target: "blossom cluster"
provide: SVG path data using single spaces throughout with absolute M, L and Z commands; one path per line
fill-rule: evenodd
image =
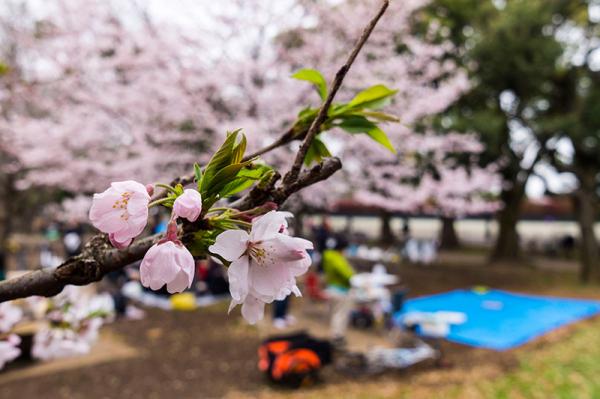
M 250 323 L 255 323 L 263 317 L 265 304 L 277 300 L 281 300 L 290 294 L 301 295 L 296 283 L 296 277 L 306 272 L 311 263 L 307 250 L 313 249 L 312 242 L 288 235 L 286 217 L 293 216 L 289 213 L 272 210 L 266 213 L 250 216 L 234 210 L 226 210 L 235 216 L 243 216 L 251 222 L 217 216 L 213 222 L 225 221 L 239 228 L 222 228 L 208 249 L 209 253 L 228 265 L 228 275 L 232 299 L 230 310 L 238 304 L 242 305 L 242 315 Z M 177 219 L 185 219 L 190 222 L 196 222 L 202 214 L 203 197 L 196 189 L 172 189 L 172 212 L 165 237 L 149 249 L 141 262 L 140 277 L 142 285 L 157 291 L 165 286 L 169 293 L 178 293 L 190 288 L 194 278 L 195 264 L 194 257 L 178 237 Z M 149 207 L 162 201 L 150 202 L 151 188 L 134 181 L 113 182 L 106 191 L 94 195 L 89 215 L 93 225 L 107 235 L 112 245 L 119 249 L 127 248 L 146 227 Z M 169 197 L 163 203 L 169 202 Z
M 296 237 L 292 237 L 287 234 L 287 226 L 286 216 L 292 216 L 286 212 L 271 211 L 255 219 L 250 232 L 239 230 L 229 230 L 222 233 L 218 236 L 215 243 L 208 249 L 213 253 L 218 255 L 231 262 L 228 272 L 230 288 L 232 299 L 230 310 L 238 304 L 242 304 L 242 315 L 249 323 L 253 324 L 262 319 L 264 312 L 264 304 L 277 300 L 282 300 L 293 292 L 297 297 L 301 295 L 296 283 L 296 277 L 305 273 L 311 265 L 311 259 L 306 251 L 314 248 L 310 241 Z
M 83 293 L 81 288 L 69 285 L 62 293 L 46 302 L 42 302 L 42 306 L 46 307 L 44 317 L 48 323 L 34 335 L 31 353 L 33 357 L 42 360 L 48 360 L 88 354 L 98 337 L 100 327 L 104 324 L 105 319 L 109 318 L 114 312 L 114 306 L 112 298 L 107 294 L 88 296 Z
M 35 359 L 46 360 L 88 354 L 98 337 L 99 329 L 114 312 L 114 304 L 109 294 L 93 295 L 85 295 L 82 288 L 68 285 L 62 293 L 53 298 L 31 297 L 21 303 L 5 302 L 0 305 L 0 333 L 4 338 L 0 339 L 0 369 L 21 355 L 21 339 L 16 333 L 15 327 L 25 320 L 32 320 L 43 321 L 42 325 L 34 334 L 31 355 Z

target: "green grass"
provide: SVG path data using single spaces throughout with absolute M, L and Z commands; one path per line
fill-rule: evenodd
M 541 399 L 551 398 L 572 399 L 600 398 L 600 317 L 579 326 L 562 341 L 550 345 L 540 350 L 524 352 L 520 357 L 518 368 L 491 382 L 481 386 L 482 396 L 486 398 L 509 399 L 507 398 Z

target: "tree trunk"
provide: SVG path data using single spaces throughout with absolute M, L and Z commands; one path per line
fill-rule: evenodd
M 491 256 L 491 262 L 504 261 L 513 261 L 518 259 L 520 255 L 519 244 L 519 239 L 517 229 L 517 224 L 521 215 L 521 206 L 524 199 L 525 190 L 524 189 L 524 184 L 515 183 L 513 187 L 502 191 L 501 196 L 504 208 L 498 212 L 499 233 Z
M 593 281 L 600 282 L 600 263 L 598 260 L 598 244 L 595 236 L 594 225 L 597 216 L 596 199 L 594 191 L 594 180 L 592 175 L 592 179 L 585 179 L 580 176 L 580 187 L 575 193 L 574 197 L 575 211 L 580 230 L 579 250 L 580 262 L 580 280 L 585 283 Z
M 440 248 L 448 250 L 456 249 L 460 247 L 459 239 L 455 229 L 455 218 L 447 217 L 441 217 L 442 226 L 439 237 L 440 243 Z
M 347 215 L 346 217 L 346 221 L 344 229 L 344 233 L 350 235 L 353 233 L 353 216 L 351 215 Z
M 300 211 L 295 214 L 293 219 L 294 221 L 294 235 L 297 236 L 303 237 L 304 235 L 304 212 Z
M 8 245 L 10 236 L 12 232 L 14 213 L 13 211 L 14 205 L 17 201 L 15 197 L 15 191 L 13 187 L 14 180 L 11 175 L 3 177 L 5 180 L 1 181 L 2 187 L 0 187 L 0 266 L 0 273 L 3 277 L 5 274 L 7 258 L 8 258 Z
M 382 211 L 380 215 L 381 223 L 380 237 L 380 241 L 384 244 L 389 244 L 395 242 L 395 237 L 392 231 L 391 226 L 391 221 L 392 215 L 388 212 Z

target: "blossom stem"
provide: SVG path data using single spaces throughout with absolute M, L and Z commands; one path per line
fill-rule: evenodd
M 227 221 L 242 227 L 251 228 L 252 226 L 252 224 L 248 222 L 243 221 L 238 219 L 224 219 Z
M 150 203 L 148 205 L 149 208 L 166 203 L 167 202 L 172 200 L 172 198 L 163 198 L 158 200 L 157 200 Z
M 222 207 L 213 207 L 215 208 L 211 208 L 207 213 L 218 212 L 222 212 L 231 211 L 240 212 L 232 208 Z
M 160 187 L 170 192 L 175 193 L 177 193 L 176 192 L 175 188 L 167 184 L 160 183 L 156 183 L 155 186 Z

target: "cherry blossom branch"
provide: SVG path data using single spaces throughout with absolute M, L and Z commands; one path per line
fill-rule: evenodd
M 89 241 L 80 255 L 68 259 L 56 268 L 33 271 L 16 278 L 0 282 L 0 302 L 36 295 L 51 296 L 58 294 L 67 285 L 85 285 L 102 279 L 106 274 L 120 269 L 142 258 L 150 248 L 162 238 L 162 234 L 153 235 L 137 241 L 125 249 L 113 249 L 104 234 L 98 234 Z M 267 184 L 258 185 L 244 197 L 232 204 L 232 208 L 244 211 L 271 202 L 279 206 L 297 191 L 328 178 L 343 166 L 337 157 L 329 158 L 307 170 L 300 172 L 307 151 L 327 116 L 327 112 L 349 69 L 389 4 L 389 0 L 384 0 L 376 16 L 369 22 L 344 65 L 336 73 L 332 87 L 317 116 L 308 130 L 295 159 L 294 165 L 285 177 L 282 186 L 275 187 L 281 176 L 276 172 Z M 274 143 L 259 151 L 261 154 L 272 150 L 302 136 L 290 130 Z M 207 229 L 206 222 L 202 220 L 198 223 L 184 225 L 185 233 Z M 179 184 L 185 185 L 194 182 L 194 175 L 177 177 L 170 186 Z M 153 200 L 160 200 L 168 190 L 156 195 Z
M 293 166 L 284 178 L 283 184 L 288 185 L 297 180 L 299 174 L 307 152 L 317 134 L 319 133 L 321 125 L 325 122 L 330 107 L 347 73 L 372 32 L 389 5 L 389 0 L 384 0 L 379 10 L 363 31 L 344 65 L 337 71 L 329 93 L 322 105 L 316 117 L 313 121 L 306 135 L 298 152 L 297 152 Z
M 16 278 L 0 282 L 0 302 L 37 295 L 44 296 L 52 296 L 60 293 L 66 285 L 85 285 L 102 279 L 106 274 L 121 269 L 134 262 L 141 260 L 148 249 L 162 238 L 164 234 L 156 234 L 136 241 L 126 249 L 114 249 L 109 243 L 104 234 L 97 234 L 85 246 L 81 254 L 68 259 L 55 269 L 47 269 L 37 270 Z M 338 158 L 328 158 L 322 163 L 302 173 L 294 184 L 284 188 L 275 188 L 276 177 L 265 187 L 253 189 L 244 197 L 231 206 L 241 211 L 247 210 L 261 205 L 268 201 L 272 201 L 277 205 L 283 204 L 288 197 L 294 193 L 315 183 L 326 179 L 342 167 L 341 162 Z M 191 225 L 193 231 L 198 231 L 206 227 L 200 223 Z

